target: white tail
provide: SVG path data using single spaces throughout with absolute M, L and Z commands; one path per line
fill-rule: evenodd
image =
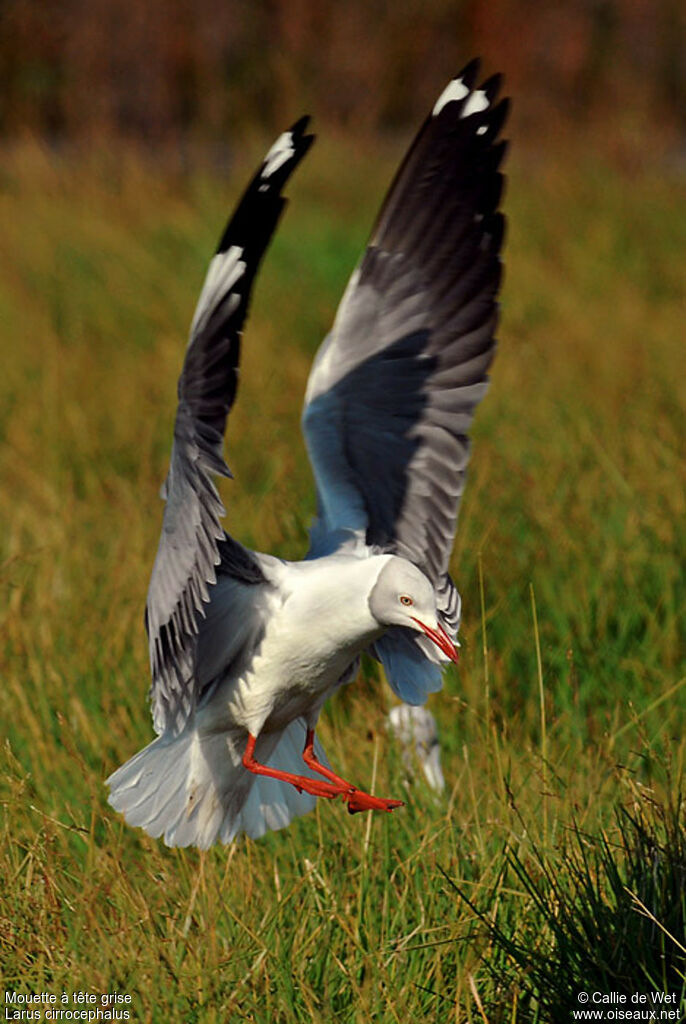
M 218 839 L 227 844 L 243 832 L 253 838 L 286 826 L 292 819 L 313 809 L 317 798 L 297 791 L 292 785 L 247 771 L 241 762 L 246 740 L 245 732 L 202 734 L 190 726 L 178 737 L 161 736 L 135 755 L 106 780 L 111 789 L 109 802 L 131 825 L 141 827 L 154 838 L 162 836 L 168 846 L 196 846 L 204 850 Z M 301 758 L 305 737 L 305 721 L 297 718 L 283 732 L 259 736 L 255 750 L 256 760 L 290 772 L 320 779 L 307 768 Z M 315 751 L 322 764 L 329 764 L 316 740 Z

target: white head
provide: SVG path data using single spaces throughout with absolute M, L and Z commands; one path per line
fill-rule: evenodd
M 400 557 L 392 556 L 383 566 L 369 595 L 368 602 L 372 614 L 381 626 L 402 626 L 426 634 L 450 660 L 457 662 L 458 656 L 455 646 L 438 620 L 434 587 L 430 581 L 414 564 Z

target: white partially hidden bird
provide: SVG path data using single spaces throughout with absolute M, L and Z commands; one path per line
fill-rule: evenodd
M 500 75 L 476 85 L 480 65 L 474 60 L 442 92 L 396 175 L 364 253 L 347 286 L 331 330 L 316 356 L 307 385 L 302 424 L 317 490 L 317 512 L 306 557 L 296 563 L 249 550 L 221 528 L 225 511 L 212 477 L 231 475 L 223 456 L 223 434 L 236 393 L 241 338 L 255 275 L 285 204 L 281 191 L 312 143 L 304 117 L 275 141 L 228 222 L 207 274 L 194 315 L 180 381 L 161 535 L 148 593 L 146 615 L 152 678 L 150 695 L 156 738 L 109 777 L 110 803 L 132 824 L 172 846 L 227 844 L 244 832 L 255 838 L 312 809 L 318 797 L 341 797 L 350 811 L 397 808 L 402 802 L 369 795 L 331 770 L 314 731 L 326 699 L 354 678 L 364 650 L 378 659 L 395 694 L 409 705 L 422 705 L 441 686 L 444 664 L 455 660 L 461 601 L 448 569 L 469 454 L 468 430 L 487 385 L 487 371 L 493 357 L 504 221 L 499 209 L 503 180 L 500 168 L 506 144 L 499 138 L 509 102 L 498 98 Z
M 388 730 L 400 743 L 403 762 L 409 776 L 408 782 L 413 779 L 415 765 L 421 767 L 425 779 L 431 789 L 437 794 L 441 794 L 445 788 L 445 781 L 441 764 L 438 730 L 435 718 L 426 707 L 404 703 L 392 707 L 387 717 L 386 726 Z

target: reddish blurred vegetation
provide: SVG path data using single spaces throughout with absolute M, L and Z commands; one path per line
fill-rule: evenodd
M 398 127 L 421 116 L 442 82 L 475 53 L 485 56 L 485 71 L 503 70 L 518 101 L 518 130 L 540 129 L 540 118 L 561 124 L 596 123 L 644 137 L 647 132 L 679 139 L 686 129 L 686 7 L 681 0 L 569 0 L 551 4 L 517 0 L 259 0 L 145 0 L 141 3 L 118 0 L 0 0 L 0 136 L 7 139 L 29 133 L 54 141 L 125 137 L 157 144 L 181 139 L 199 143 L 215 142 L 253 125 L 272 130 L 308 109 L 322 120 L 364 133 Z

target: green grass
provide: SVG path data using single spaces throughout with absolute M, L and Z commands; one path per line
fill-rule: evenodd
M 207 173 L 185 179 L 155 173 L 127 154 L 60 166 L 30 146 L 4 155 L 0 175 L 0 679 L 2 838 L 0 842 L 0 985 L 5 989 L 122 991 L 132 995 L 133 1019 L 143 1021 L 284 1021 L 529 1020 L 537 950 L 554 948 L 555 934 L 526 878 L 558 877 L 572 921 L 577 900 L 569 848 L 575 836 L 608 837 L 623 877 L 630 878 L 631 846 L 623 839 L 617 807 L 674 806 L 685 757 L 684 587 L 683 346 L 684 193 L 656 167 L 624 175 L 580 146 L 559 159 L 522 156 L 509 167 L 507 273 L 493 385 L 476 421 L 473 460 L 452 564 L 464 603 L 463 658 L 431 705 L 440 718 L 449 794 L 438 802 L 418 784 L 393 816 L 351 816 L 327 803 L 283 832 L 207 852 L 169 850 L 123 823 L 106 805 L 103 778 L 152 737 L 146 699 L 149 669 L 141 614 L 162 512 L 158 492 L 169 450 L 176 378 L 204 265 L 250 164 L 225 180 Z M 228 460 L 237 479 L 223 488 L 229 529 L 246 543 L 293 558 L 305 550 L 313 487 L 296 425 L 310 358 L 326 329 L 397 157 L 319 142 L 289 190 L 293 200 L 263 269 L 245 339 L 241 390 L 228 430 Z M 324 714 L 320 735 L 340 772 L 389 796 L 404 791 L 402 761 L 382 727 L 390 696 L 368 664 L 360 681 L 340 694 Z M 495 945 L 478 913 L 528 938 L 532 960 Z M 596 885 L 606 886 L 601 863 L 589 861 Z
M 458 896 L 474 911 L 490 941 L 482 963 L 494 980 L 494 991 L 486 998 L 498 1011 L 502 992 L 519 991 L 518 1021 L 571 1020 L 579 1005 L 579 991 L 620 994 L 628 1009 L 637 1009 L 636 994 L 654 1007 L 653 995 L 670 994 L 666 1007 L 683 1005 L 686 997 L 686 837 L 683 793 L 677 791 L 664 803 L 653 801 L 645 792 L 634 798 L 632 811 L 621 806 L 611 838 L 604 830 L 598 835 L 583 834 L 576 826 L 551 855 L 533 846 L 533 856 L 524 857 L 515 849 L 504 851 L 503 877 L 498 879 L 496 891 L 508 882 L 523 889 L 531 899 L 532 909 L 523 922 L 506 903 L 502 911 L 492 893 L 481 891 L 475 900 L 445 875 Z

